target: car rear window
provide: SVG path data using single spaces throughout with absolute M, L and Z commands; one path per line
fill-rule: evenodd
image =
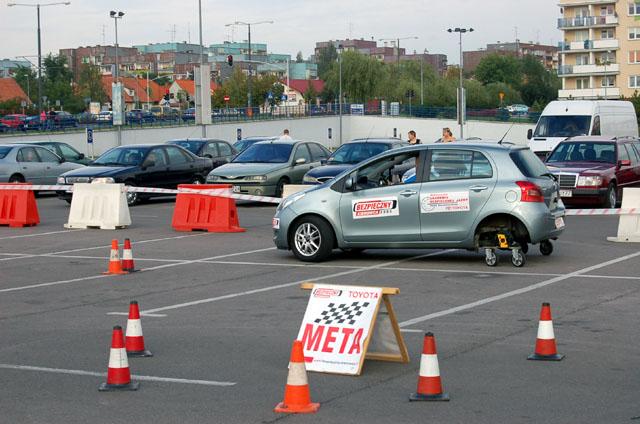
M 10 152 L 12 148 L 10 147 L 0 147 L 0 159 L 2 159 L 6 157 L 9 152 Z
M 547 168 L 541 160 L 529 149 L 519 149 L 510 153 L 510 156 L 514 163 L 522 173 L 525 176 L 531 178 L 537 178 L 548 172 Z
M 179 141 L 173 141 L 169 143 L 172 144 L 180 146 L 184 148 L 197 155 L 199 150 L 203 143 L 204 142 L 198 141 L 181 140 Z

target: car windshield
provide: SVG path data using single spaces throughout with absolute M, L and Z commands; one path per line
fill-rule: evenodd
M 200 148 L 204 142 L 200 141 L 181 140 L 179 141 L 173 141 L 169 144 L 177 145 L 182 147 L 197 155 Z
M 616 147 L 614 143 L 606 143 L 580 142 L 577 141 L 573 142 L 564 142 L 560 143 L 547 159 L 546 163 L 571 162 L 587 162 L 616 163 Z
M 284 163 L 288 161 L 293 147 L 293 144 L 283 144 L 268 143 L 264 144 L 254 144 L 236 157 L 233 161 L 235 163 Z
M 241 151 L 245 150 L 252 145 L 260 141 L 265 141 L 260 139 L 256 140 L 249 140 L 245 139 L 234 143 L 234 147 L 239 151 L 241 152 Z
M 92 163 L 93 166 L 135 166 L 140 164 L 148 149 L 146 148 L 133 148 L 127 147 L 125 148 L 116 148 L 108 151 L 101 156 Z
M 342 146 L 333 153 L 328 159 L 327 164 L 333 165 L 340 164 L 355 164 L 372 157 L 389 149 L 391 147 L 387 144 L 379 143 L 350 143 Z
M 511 158 L 523 175 L 529 178 L 536 178 L 547 175 L 549 172 L 544 163 L 529 149 L 529 148 L 516 150 L 510 153 Z
M 541 116 L 539 120 L 538 124 L 534 133 L 534 137 L 571 137 L 583 135 L 588 135 L 591 122 L 591 116 L 585 115 L 578 115 L 574 116 Z
M 11 151 L 12 148 L 10 147 L 0 147 L 0 159 L 1 159 L 5 158 L 7 154 Z

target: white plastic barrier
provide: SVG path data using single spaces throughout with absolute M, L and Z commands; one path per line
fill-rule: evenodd
M 287 184 L 289 185 L 284 185 L 283 189 L 282 198 L 283 199 L 291 195 L 312 187 L 311 185 L 297 185 Z
M 125 189 L 123 184 L 95 183 L 90 184 L 86 183 L 80 183 L 74 184 L 73 193 L 68 223 L 64 225 L 67 228 L 87 228 L 114 229 L 126 227 L 131 225 L 131 220 L 127 202 Z
M 640 242 L 640 215 L 620 215 L 617 237 L 608 237 L 607 240 L 614 242 Z M 622 209 L 627 209 L 640 208 L 640 188 L 624 188 L 623 191 Z

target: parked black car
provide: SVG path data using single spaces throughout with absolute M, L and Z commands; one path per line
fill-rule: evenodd
M 213 168 L 212 159 L 199 157 L 188 151 L 178 146 L 162 144 L 149 144 L 147 145 L 132 145 L 116 147 L 106 152 L 87 167 L 64 173 L 58 179 L 58 184 L 69 184 L 90 182 L 97 178 L 105 178 L 116 183 L 123 183 L 128 186 L 139 186 L 161 188 L 176 189 L 179 184 L 197 184 L 204 183 L 207 175 Z M 127 192 L 127 201 L 130 206 L 137 204 L 140 200 L 154 196 L 163 196 L 163 194 L 141 193 Z M 71 193 L 58 192 L 58 196 L 70 202 Z
M 72 115 L 68 112 L 64 111 L 52 111 L 47 114 L 47 129 L 60 129 L 76 127 L 78 126 L 78 120 Z
M 185 149 L 198 156 L 212 159 L 214 168 L 229 162 L 233 159 L 238 152 L 231 144 L 223 140 L 211 139 L 194 138 L 192 139 L 179 139 L 168 141 L 167 144 L 177 145 Z
M 195 108 L 189 108 L 185 110 L 182 113 L 181 117 L 183 121 L 195 121 L 195 118 L 196 112 Z
M 40 116 L 35 115 L 37 116 L 30 116 L 26 118 L 23 124 L 21 129 L 24 131 L 41 130 L 45 128 L 46 126 L 46 122 L 43 122 L 40 117 Z
M 156 118 L 150 111 L 141 109 L 134 109 L 126 113 L 126 119 L 128 123 L 135 123 L 139 124 L 144 123 L 152 123 L 156 121 Z

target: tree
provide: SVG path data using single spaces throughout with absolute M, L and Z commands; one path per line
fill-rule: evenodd
M 304 61 L 303 55 L 301 51 L 298 51 L 297 55 L 296 56 L 296 63 L 303 63 Z
M 343 94 L 349 101 L 356 102 L 364 102 L 379 96 L 382 88 L 382 84 L 386 76 L 384 67 L 385 65 L 374 58 L 354 51 L 348 51 L 342 54 L 342 82 Z M 336 98 L 339 91 L 339 63 L 334 63 L 326 75 L 325 81 L 327 89 L 335 93 Z
M 327 79 L 327 75 L 335 63 L 338 57 L 338 53 L 334 45 L 331 43 L 329 46 L 318 50 L 318 54 L 316 58 L 316 62 L 318 65 L 318 75 L 320 79 L 325 80 Z
M 14 73 L 14 77 L 16 81 L 31 100 L 33 103 L 37 104 L 37 83 L 36 72 L 30 68 L 26 67 L 19 67 Z
M 528 105 L 532 105 L 537 102 L 545 105 L 551 101 L 557 99 L 558 90 L 561 88 L 561 82 L 555 73 L 547 70 L 541 62 L 536 58 L 532 56 L 524 56 L 521 61 L 522 65 L 523 79 L 520 89 L 523 101 Z
M 314 103 L 319 96 L 319 95 L 311 81 L 308 81 L 308 85 L 307 89 L 303 95 L 305 102 L 309 104 Z
M 79 112 L 84 109 L 84 103 L 81 97 L 74 91 L 73 82 L 73 75 L 67 65 L 66 57 L 59 55 L 55 56 L 50 54 L 44 58 L 43 64 L 45 77 L 44 82 L 44 92 L 47 97 L 49 105 L 57 107 L 56 101 L 60 101 L 60 106 L 73 113 Z
M 92 64 L 83 64 L 80 69 L 78 79 L 78 94 L 82 97 L 91 99 L 91 101 L 96 102 L 104 103 L 107 99 L 102 83 L 102 76 L 99 66 Z
M 482 59 L 475 70 L 475 78 L 484 84 L 500 82 L 506 83 L 518 89 L 522 81 L 522 64 L 520 60 L 514 56 L 495 53 L 487 56 Z

